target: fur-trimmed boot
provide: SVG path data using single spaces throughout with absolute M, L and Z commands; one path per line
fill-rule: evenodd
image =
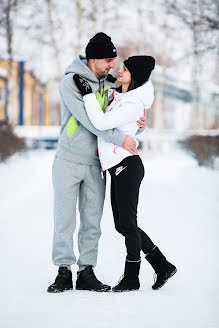
M 152 287 L 152 289 L 156 290 L 160 288 L 166 283 L 168 279 L 172 277 L 177 271 L 176 267 L 174 265 L 167 261 L 165 257 L 161 252 L 157 246 L 155 246 L 145 257 L 146 259 L 151 265 L 155 271 L 156 275 L 156 279 L 155 283 Z
M 131 291 L 137 290 L 140 288 L 139 277 L 139 272 L 140 268 L 141 260 L 137 261 L 132 261 L 126 260 L 125 267 L 124 276 L 123 274 L 122 278 L 116 286 L 112 288 L 113 293 L 114 292 L 118 292 Z

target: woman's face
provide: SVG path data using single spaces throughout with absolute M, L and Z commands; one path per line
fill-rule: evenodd
M 119 71 L 118 80 L 121 84 L 128 84 L 128 86 L 131 81 L 131 74 L 125 66 L 124 64 L 123 64 Z

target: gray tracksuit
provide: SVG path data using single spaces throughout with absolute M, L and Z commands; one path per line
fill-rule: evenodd
M 101 173 L 97 150 L 97 135 L 109 142 L 122 146 L 125 138 L 124 134 L 114 129 L 106 131 L 100 131 L 94 128 L 89 119 L 85 110 L 82 96 L 78 90 L 73 80 L 74 73 L 79 74 L 88 81 L 96 95 L 103 109 L 105 109 L 107 102 L 107 89 L 115 86 L 104 78 L 99 81 L 87 66 L 87 62 L 85 57 L 79 56 L 67 69 L 60 86 L 61 103 L 62 111 L 62 121 L 58 147 L 53 166 L 54 208 L 54 226 L 53 249 L 52 256 L 54 264 L 58 266 L 69 266 L 77 261 L 76 260 L 73 249 L 73 234 L 76 224 L 76 209 L 77 197 L 79 200 L 80 224 L 78 239 L 78 246 L 80 254 L 78 261 L 79 270 L 83 270 L 86 265 L 96 266 L 97 257 L 98 243 L 100 235 L 100 222 L 102 214 L 105 194 L 105 181 L 101 177 Z

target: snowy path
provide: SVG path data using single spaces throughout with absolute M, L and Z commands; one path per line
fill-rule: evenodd
M 28 152 L 25 156 L 15 156 L 6 164 L 0 164 L 0 189 L 1 209 L 0 220 L 1 228 L 0 251 L 1 264 L 0 275 L 0 328 L 23 327 L 67 327 L 114 328 L 144 327 L 153 328 L 180 327 L 195 328 L 219 327 L 218 308 L 219 304 L 218 275 L 219 270 L 218 257 L 219 209 L 219 172 L 197 167 L 195 162 L 184 154 L 177 152 L 160 157 L 147 157 L 143 154 L 145 169 L 145 176 L 141 190 L 139 208 L 139 224 L 151 237 L 164 253 L 178 268 L 178 273 L 159 291 L 152 291 L 153 271 L 142 256 L 141 276 L 141 291 L 120 294 L 87 292 L 75 290 L 59 294 L 50 294 L 46 292 L 47 287 L 55 278 L 57 271 L 51 262 L 52 231 L 53 227 L 52 216 L 53 208 L 51 176 L 51 169 L 54 151 L 42 151 Z M 109 184 L 107 184 L 107 194 L 102 222 L 102 235 L 99 246 L 98 264 L 95 272 L 100 280 L 114 286 L 123 272 L 125 254 L 124 241 L 114 229 L 109 200 Z M 76 276 L 76 265 L 73 269 L 74 283 Z

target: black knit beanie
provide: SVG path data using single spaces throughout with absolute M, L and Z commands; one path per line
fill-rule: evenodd
M 151 56 L 133 56 L 131 57 L 130 57 L 124 61 L 124 64 L 131 74 L 131 75 L 136 82 L 140 85 L 141 85 L 149 79 L 151 72 L 154 69 L 155 65 L 155 59 Z
M 92 38 L 90 40 L 85 50 L 87 60 L 88 59 L 98 59 L 111 58 L 115 58 L 117 55 L 117 51 L 114 45 L 111 41 L 111 38 L 104 33 L 103 32 L 99 32 Z

